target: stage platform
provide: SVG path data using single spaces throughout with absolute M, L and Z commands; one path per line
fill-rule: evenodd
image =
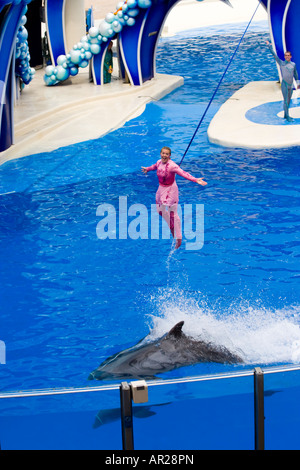
M 208 137 L 210 142 L 227 147 L 249 148 L 253 149 L 270 148 L 282 148 L 294 146 L 300 146 L 300 89 L 294 91 L 290 107 L 290 115 L 294 120 L 288 123 L 283 117 L 283 100 L 279 82 L 258 81 L 249 83 L 232 95 L 232 97 L 223 104 L 210 123 L 208 130 Z
M 111 83 L 101 86 L 96 86 L 89 81 L 88 73 L 83 72 L 54 87 L 47 87 L 43 80 L 44 70 L 39 70 L 30 85 L 23 90 L 22 95 L 17 102 L 14 110 L 15 116 L 15 143 L 8 149 L 0 153 L 0 165 L 9 160 L 33 154 L 51 151 L 61 147 L 89 140 L 98 138 L 122 126 L 129 120 L 143 113 L 146 104 L 154 100 L 158 100 L 178 87 L 182 86 L 184 82 L 182 77 L 163 74 L 157 74 L 155 78 L 146 82 L 141 86 L 134 86 L 124 83 L 114 76 Z

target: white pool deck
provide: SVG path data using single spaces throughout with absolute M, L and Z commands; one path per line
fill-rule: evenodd
M 38 70 L 31 84 L 24 89 L 15 107 L 15 143 L 8 149 L 0 154 L 0 164 L 12 159 L 34 154 L 51 151 L 61 147 L 101 137 L 111 131 L 120 127 L 129 120 L 139 115 L 144 111 L 146 104 L 154 100 L 158 100 L 178 87 L 183 85 L 183 77 L 158 74 L 156 78 L 147 82 L 142 86 L 132 86 L 114 78 L 111 83 L 103 86 L 96 86 L 89 81 L 88 71 L 54 87 L 47 87 L 43 81 L 44 70 Z
M 142 113 L 149 102 L 159 99 L 184 84 L 183 77 L 158 74 L 154 79 L 139 87 L 123 83 L 115 77 L 109 85 L 96 86 L 88 80 L 88 70 L 84 69 L 79 75 L 55 87 L 47 87 L 43 81 L 44 70 L 38 70 L 34 79 L 23 91 L 15 107 L 15 144 L 4 152 L 0 152 L 0 164 L 9 160 L 29 155 L 52 151 L 58 148 L 100 137 L 115 129 L 121 127 L 124 123 Z M 291 110 L 291 115 L 297 119 L 289 125 L 276 115 L 275 124 L 273 114 L 279 110 L 275 107 L 256 108 L 269 103 L 283 102 L 279 84 L 275 82 L 252 82 L 239 90 L 222 106 L 212 120 L 208 129 L 208 138 L 213 143 L 228 147 L 263 148 L 286 147 L 300 145 L 300 104 L 296 100 Z M 234 8 L 230 8 L 221 2 L 210 0 L 204 4 L 190 0 L 183 0 L 171 11 L 165 26 L 164 35 L 171 35 L 190 26 L 190 28 L 233 22 L 248 21 L 258 0 L 232 0 Z M 246 117 L 246 113 L 255 107 L 255 115 L 254 121 Z M 266 18 L 266 12 L 261 10 L 257 19 Z M 300 98 L 300 90 L 296 90 L 292 98 Z
M 258 81 L 249 83 L 235 93 L 223 104 L 210 123 L 208 130 L 208 137 L 210 142 L 227 147 L 234 147 L 255 149 L 276 148 L 283 148 L 300 145 L 300 90 L 294 90 L 290 107 L 290 116 L 295 120 L 289 124 L 283 117 L 283 104 L 281 91 L 279 82 Z M 251 119 L 250 110 L 252 112 L 255 122 Z

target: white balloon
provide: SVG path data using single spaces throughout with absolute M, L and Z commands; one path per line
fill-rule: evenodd
M 114 13 L 108 13 L 105 18 L 106 22 L 110 24 L 114 21 L 115 17 Z
M 128 26 L 134 26 L 135 22 L 135 19 L 130 17 L 129 17 L 126 23 L 127 23 Z
M 127 4 L 129 8 L 134 8 L 136 7 L 138 3 L 137 0 L 127 0 Z
M 66 80 L 69 76 L 69 71 L 61 66 L 60 64 L 57 68 L 56 77 L 57 79 L 62 81 Z
M 50 76 L 52 75 L 54 70 L 54 66 L 50 65 L 46 67 L 45 70 L 45 75 Z
M 89 29 L 89 33 L 90 37 L 94 38 L 94 37 L 98 36 L 99 32 L 99 29 L 96 27 L 94 26 Z
M 63 65 L 67 60 L 66 55 L 62 55 L 58 56 L 57 60 L 57 64 L 59 65 Z
M 91 53 L 95 55 L 99 54 L 100 52 L 100 45 L 96 44 L 93 44 L 91 47 Z
M 112 24 L 112 29 L 113 29 L 115 33 L 117 33 L 121 32 L 122 28 L 123 28 L 122 24 L 118 21 L 114 21 Z
M 132 9 L 128 11 L 127 12 L 128 15 L 132 17 L 136 17 L 139 13 L 140 11 L 137 7 L 136 9 Z
M 72 50 L 70 53 L 71 58 L 71 62 L 75 64 L 79 64 L 81 60 L 81 52 L 77 50 Z

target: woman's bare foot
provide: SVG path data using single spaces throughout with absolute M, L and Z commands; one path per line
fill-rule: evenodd
M 182 240 L 183 239 L 179 238 L 176 240 L 175 249 L 177 249 L 181 246 Z

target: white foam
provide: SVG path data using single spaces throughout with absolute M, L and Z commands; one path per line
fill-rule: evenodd
M 201 339 L 225 346 L 233 352 L 240 354 L 246 363 L 252 364 L 300 363 L 300 306 L 294 306 L 276 310 L 267 309 L 261 306 L 252 306 L 240 300 L 237 304 L 228 306 L 226 310 L 218 306 L 210 308 L 200 292 L 192 297 L 181 291 L 171 288 L 162 288 L 152 299 L 157 313 L 151 315 L 151 339 L 157 338 L 168 332 L 178 321 L 185 321 L 183 328 L 184 333 L 196 339 Z

